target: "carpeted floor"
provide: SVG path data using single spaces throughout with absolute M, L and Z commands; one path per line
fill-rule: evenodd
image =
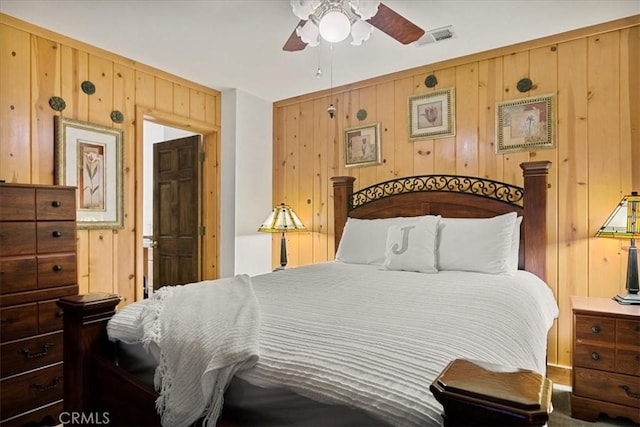
M 554 385 L 553 389 L 552 400 L 554 410 L 550 415 L 548 427 L 585 427 L 589 426 L 596 427 L 608 426 L 627 427 L 637 426 L 638 425 L 625 418 L 617 418 L 613 419 L 603 415 L 594 423 L 578 420 L 571 418 L 570 401 L 570 396 L 571 388 L 566 386 L 558 385 Z

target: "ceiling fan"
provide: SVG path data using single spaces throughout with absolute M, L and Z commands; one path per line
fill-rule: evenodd
M 426 32 L 379 1 L 365 0 L 291 0 L 293 12 L 301 20 L 298 24 L 284 45 L 283 50 L 292 52 L 302 50 L 308 45 L 314 47 L 318 45 L 321 38 L 332 43 L 342 42 L 351 34 L 352 38 L 351 44 L 359 45 L 364 41 L 368 40 L 374 27 L 382 31 L 403 44 L 409 44 L 419 39 Z

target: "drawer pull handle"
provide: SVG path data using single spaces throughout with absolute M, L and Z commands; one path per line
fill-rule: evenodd
M 597 334 L 600 332 L 600 327 L 596 325 L 592 326 L 591 329 L 592 333 Z
M 45 356 L 48 354 L 48 350 L 55 344 L 51 343 L 45 343 L 42 348 L 42 351 L 41 351 L 37 353 L 31 353 L 29 349 L 25 348 L 20 351 L 24 356 L 25 360 L 28 360 L 37 358 Z
M 52 201 L 51 206 L 55 208 L 61 207 L 62 206 L 62 202 L 60 201 L 54 200 L 56 201 Z
M 57 311 L 55 316 L 58 318 L 63 318 L 64 314 L 64 311 L 61 309 Z
M 57 264 L 53 266 L 53 270 L 57 272 L 61 271 L 63 269 L 62 265 Z
M 638 324 L 634 327 L 633 331 L 634 329 L 634 332 L 636 332 L 640 333 L 640 324 Z
M 632 398 L 640 400 L 640 394 L 632 392 L 628 386 L 624 385 L 620 385 L 619 387 L 624 390 L 627 395 L 628 396 Z
M 54 238 L 58 238 L 62 236 L 62 233 L 59 231 L 54 231 L 53 230 L 52 235 Z
M 43 386 L 39 384 L 31 384 L 31 387 L 36 389 L 39 392 L 46 392 L 54 389 L 57 388 L 61 381 L 61 377 L 60 376 L 56 376 L 52 383 L 48 386 Z
M 595 361 L 599 360 L 600 358 L 599 354 L 597 352 L 593 352 L 591 355 L 591 358 Z
M 640 354 L 638 354 L 635 356 L 635 360 L 639 362 L 640 362 Z

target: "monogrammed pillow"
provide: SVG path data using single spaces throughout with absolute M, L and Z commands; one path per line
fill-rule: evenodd
M 412 223 L 400 224 L 389 227 L 387 234 L 385 261 L 382 266 L 389 270 L 399 270 L 420 272 L 427 273 L 435 273 L 438 271 L 436 265 L 436 246 L 438 227 L 440 216 L 427 215 Z

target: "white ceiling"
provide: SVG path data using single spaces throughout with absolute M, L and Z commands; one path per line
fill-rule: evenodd
M 1 12 L 215 89 L 236 88 L 268 101 L 274 101 L 329 88 L 331 81 L 329 46 L 309 47 L 300 52 L 283 52 L 282 47 L 298 22 L 286 0 L 0 0 Z M 333 52 L 333 87 L 393 72 L 612 20 L 640 13 L 640 0 L 415 0 L 411 1 L 385 0 L 385 4 L 427 31 L 452 24 L 457 37 L 441 42 L 422 46 L 410 45 L 404 46 L 377 29 L 363 46 L 353 47 L 346 41 L 335 45 Z M 319 63 L 323 73 L 320 79 L 314 77 Z

